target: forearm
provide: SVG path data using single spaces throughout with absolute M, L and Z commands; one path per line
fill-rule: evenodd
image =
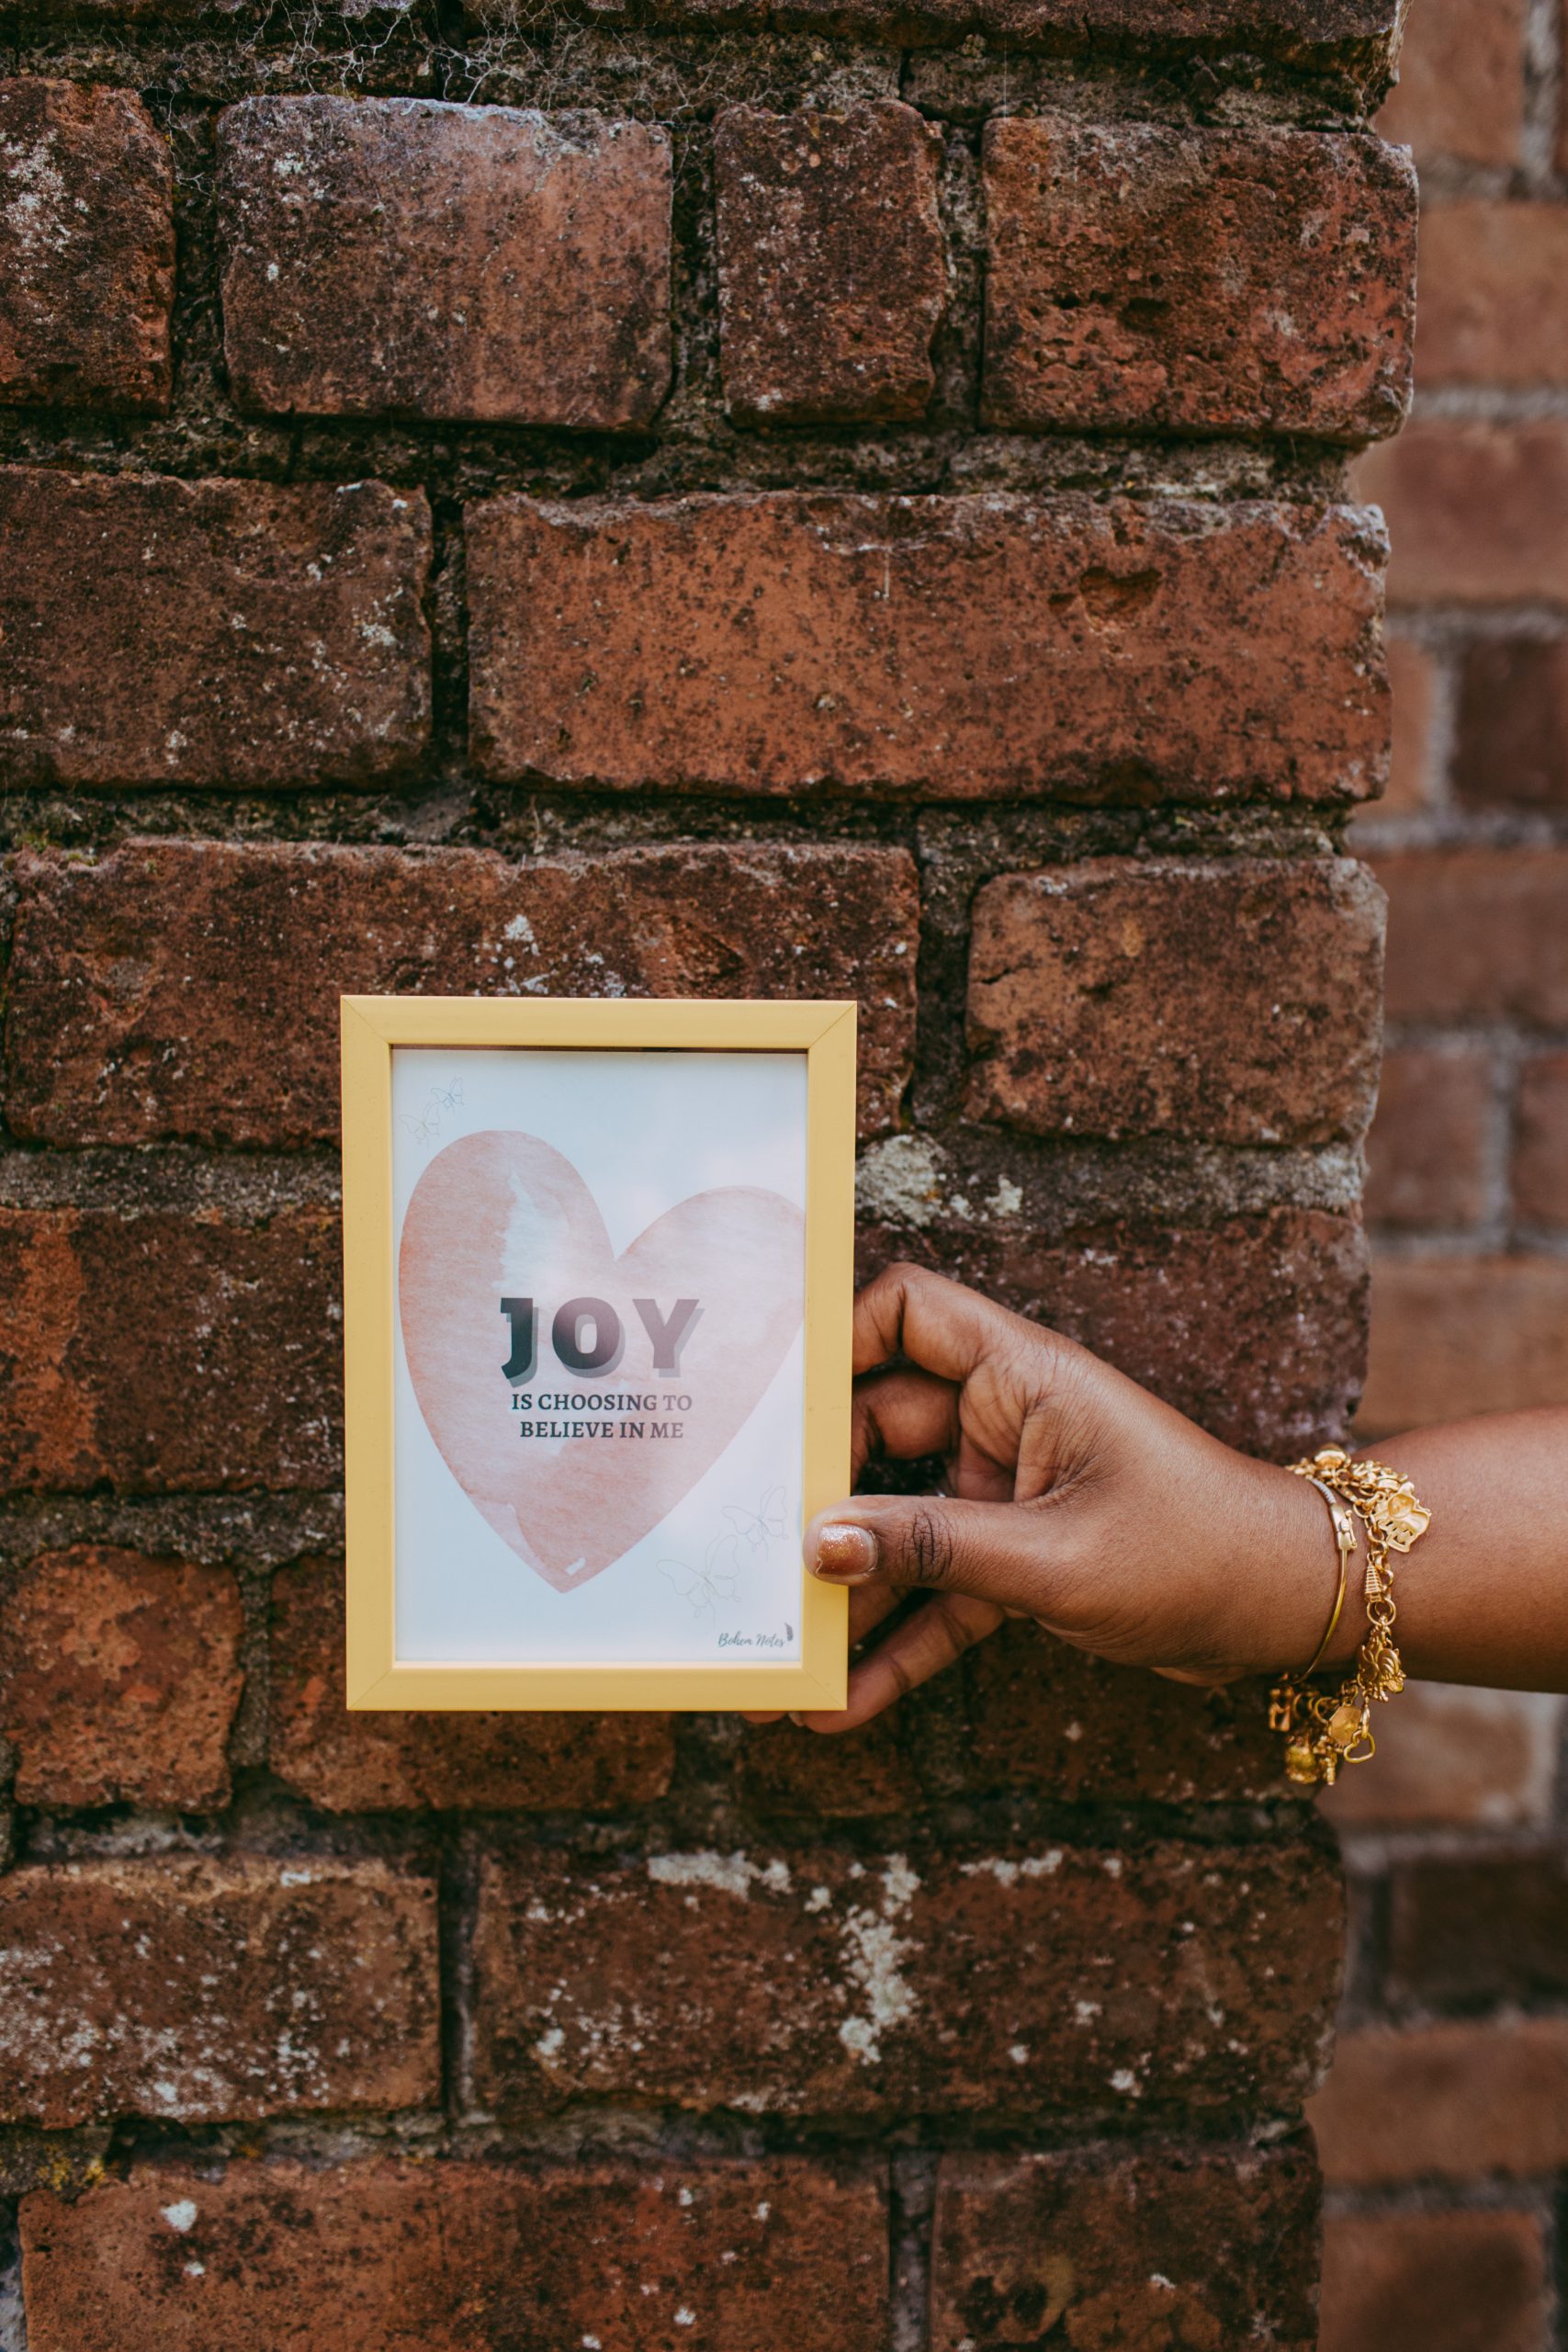
M 1396 1637 L 1406 1671 L 1414 1677 L 1501 1687 L 1568 1691 L 1568 1408 L 1487 1417 L 1421 1430 L 1360 1449 L 1406 1475 L 1432 1515 L 1430 1526 L 1408 1555 L 1395 1560 Z M 1348 1665 L 1366 1630 L 1359 1583 L 1353 1582 L 1326 1663 Z M 1321 1544 L 1332 1561 L 1332 1541 L 1325 1510 Z

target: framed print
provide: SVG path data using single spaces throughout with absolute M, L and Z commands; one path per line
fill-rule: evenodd
M 799 1545 L 806 1519 L 848 1491 L 856 1017 L 853 1003 L 479 1000 L 349 997 L 343 1000 L 348 1704 L 357 1709 L 824 1707 L 844 1703 L 847 1598 L 806 1575 Z

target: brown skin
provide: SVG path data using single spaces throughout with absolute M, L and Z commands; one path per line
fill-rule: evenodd
M 853 1475 L 875 1459 L 945 1458 L 947 1495 L 916 1498 L 857 1496 L 815 1518 L 805 1536 L 806 1563 L 819 1578 L 849 1586 L 851 1643 L 859 1645 L 917 1588 L 931 1596 L 852 1665 L 846 1709 L 800 1717 L 813 1730 L 854 1729 L 1016 1614 L 1093 1655 L 1205 1685 L 1307 1664 L 1322 1637 L 1336 1591 L 1337 1558 L 1325 1499 L 1300 1477 L 1227 1448 L 1079 1346 L 921 1268 L 891 1266 L 857 1295 L 854 1320 Z M 1430 1530 L 1397 1571 L 1398 1640 L 1410 1674 L 1501 1686 L 1568 1691 L 1568 1411 L 1544 1409 L 1427 1430 L 1378 1444 L 1377 1456 L 1408 1475 L 1433 1516 Z M 1365 1630 L 1355 1575 L 1325 1664 L 1348 1665 Z

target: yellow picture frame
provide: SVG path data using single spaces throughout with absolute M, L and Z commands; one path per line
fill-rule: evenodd
M 807 1081 L 803 1476 L 804 1519 L 849 1491 L 857 1006 L 852 1001 L 468 999 L 349 996 L 341 999 L 344 1294 L 347 1703 L 351 1710 L 587 1710 L 836 1709 L 844 1703 L 847 1671 L 847 1595 L 801 1572 L 799 1662 L 456 1663 L 400 1660 L 396 1653 L 394 1383 L 397 1281 L 392 1166 L 392 1058 L 398 1046 L 804 1054 Z

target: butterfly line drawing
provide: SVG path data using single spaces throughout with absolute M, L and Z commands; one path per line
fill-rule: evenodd
M 730 1524 L 733 1539 L 738 1543 L 743 1540 L 753 1554 L 766 1549 L 770 1539 L 782 1539 L 784 1532 L 783 1486 L 775 1486 L 765 1492 L 756 1513 L 734 1505 L 724 1506 L 722 1515 Z
M 443 1115 L 462 1107 L 464 1098 L 461 1080 L 446 1086 L 433 1084 L 418 1118 L 403 1115 L 401 1123 L 415 1142 L 422 1143 L 432 1141 L 440 1134 Z
M 700 1567 L 664 1558 L 657 1564 L 661 1573 L 699 1618 L 713 1618 L 716 1602 L 735 1600 L 744 1568 L 767 1563 L 772 1544 L 785 1534 L 784 1487 L 776 1485 L 766 1491 L 755 1511 L 735 1504 L 724 1506 L 720 1514 L 727 1523 L 710 1541 Z
M 660 1560 L 658 1565 L 660 1572 L 687 1603 L 696 1618 L 712 1618 L 716 1601 L 734 1600 L 739 1580 L 735 1575 L 715 1570 L 706 1566 L 694 1569 L 672 1560 Z

